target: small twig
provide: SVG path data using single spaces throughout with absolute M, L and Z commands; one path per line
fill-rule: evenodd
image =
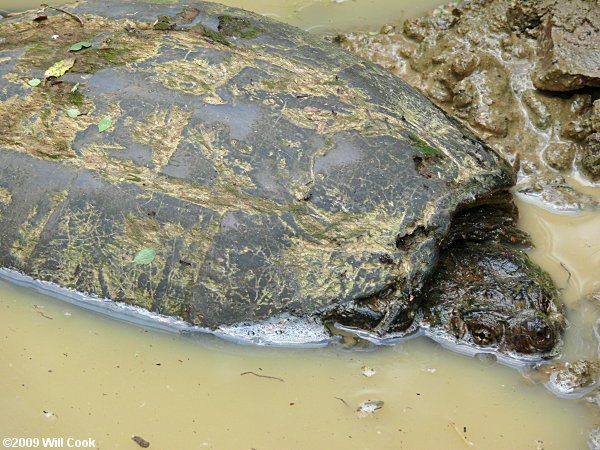
M 568 273 L 568 276 L 567 283 L 571 280 L 572 274 L 563 263 L 564 262 L 560 262 L 561 267 Z
M 48 319 L 53 320 L 53 317 L 51 317 L 42 312 L 39 306 L 38 305 L 34 305 L 34 308 L 36 312 L 37 312 L 44 317 Z
M 462 433 L 456 424 L 456 423 L 451 420 L 449 420 L 449 425 L 453 427 L 456 432 L 463 441 L 466 446 L 470 447 L 474 446 L 474 443 L 467 438 L 466 436 L 467 435 Z M 466 433 L 466 426 L 462 429 L 465 430 L 465 433 Z
M 343 398 L 337 397 L 333 397 L 336 399 L 342 402 L 346 407 L 350 408 L 350 406 Z
M 24 10 L 26 11 L 14 12 L 10 13 L 5 16 L 7 17 L 15 17 L 21 15 L 38 11 L 39 10 Z
M 282 382 L 286 381 L 284 379 L 276 377 L 258 374 L 254 372 L 248 371 L 249 372 L 244 372 L 239 375 L 244 375 L 251 374 L 258 377 L 264 378 L 277 380 Z
M 44 8 L 49 8 L 54 10 L 65 14 L 73 18 L 74 19 L 83 27 L 84 23 L 81 18 L 63 9 L 47 5 L 47 4 L 42 3 L 40 6 Z

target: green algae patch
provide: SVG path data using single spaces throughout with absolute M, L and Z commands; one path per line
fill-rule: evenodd
M 94 107 L 89 100 L 82 96 L 78 105 L 73 103 L 70 83 L 41 86 L 28 95 L 20 98 L 14 97 L 0 104 L 0 146 L 29 153 L 36 157 L 56 160 L 61 159 L 71 159 L 76 157 L 70 146 L 77 133 L 90 126 L 93 120 L 89 113 L 93 112 Z M 79 116 L 75 122 L 65 110 L 72 110 L 74 106 L 78 106 L 89 114 Z
M 5 49 L 27 48 L 19 63 L 20 70 L 27 72 L 32 68 L 46 70 L 57 62 L 73 60 L 73 65 L 67 70 L 80 73 L 93 73 L 104 68 L 128 64 L 150 56 L 155 53 L 157 42 L 152 39 L 147 39 L 147 34 L 151 31 L 148 24 L 138 24 L 138 29 L 144 33 L 132 33 L 125 31 L 128 20 L 113 21 L 97 17 L 87 17 L 84 28 L 64 14 L 50 17 L 41 24 L 33 25 L 28 21 L 10 24 L 0 27 L 0 38 Z M 55 72 L 46 74 L 46 78 L 60 76 L 65 72 L 59 73 L 61 66 Z M 96 49 L 91 46 L 99 39 L 103 39 Z M 106 34 L 111 34 L 110 39 L 106 40 Z M 58 39 L 51 39 L 55 35 L 59 35 Z
M 430 159 L 444 159 L 445 155 L 438 149 L 430 145 L 411 131 L 407 131 L 407 135 L 413 144 L 419 151 L 423 158 L 427 160 Z
M 228 37 L 251 38 L 257 37 L 265 33 L 266 29 L 260 26 L 253 24 L 248 20 L 228 15 L 218 16 L 219 22 L 218 29 L 221 34 Z
M 190 30 L 191 34 L 195 34 L 205 38 L 216 43 L 221 44 L 225 46 L 231 46 L 232 44 L 227 40 L 223 34 L 219 33 L 201 25 L 196 25 Z

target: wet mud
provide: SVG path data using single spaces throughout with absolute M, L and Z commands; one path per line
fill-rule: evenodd
M 597 1 L 578 0 L 569 2 L 539 1 L 530 2 L 501 0 L 452 3 L 435 10 L 427 16 L 409 19 L 399 24 L 383 26 L 378 33 L 350 33 L 333 38 L 342 46 L 387 68 L 421 91 L 447 112 L 461 119 L 478 135 L 520 169 L 519 183 L 516 192 L 537 198 L 550 207 L 566 212 L 597 205 L 597 200 L 571 187 L 566 178 L 575 171 L 592 181 L 600 181 L 600 92 L 596 87 L 599 81 L 600 30 L 600 7 Z M 555 47 L 547 42 L 556 35 Z M 554 69 L 546 68 L 548 58 Z

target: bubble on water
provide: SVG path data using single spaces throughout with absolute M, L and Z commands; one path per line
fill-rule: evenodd
M 287 314 L 283 314 L 276 317 L 254 322 L 243 322 L 231 325 L 218 327 L 213 334 L 225 339 L 262 345 L 283 346 L 325 346 L 330 342 L 331 336 L 321 321 L 313 317 L 301 318 Z

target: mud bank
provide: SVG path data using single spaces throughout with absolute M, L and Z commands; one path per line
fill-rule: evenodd
M 551 208 L 574 211 L 598 203 L 593 198 L 575 190 L 568 181 L 569 174 L 581 172 L 590 181 L 600 181 L 600 106 L 598 85 L 600 81 L 600 4 L 596 1 L 514 1 L 501 0 L 452 3 L 437 9 L 427 16 L 409 19 L 398 25 L 384 25 L 378 34 L 352 33 L 334 37 L 340 45 L 384 66 L 420 90 L 443 109 L 468 124 L 475 133 L 521 169 L 517 192 L 535 197 Z

